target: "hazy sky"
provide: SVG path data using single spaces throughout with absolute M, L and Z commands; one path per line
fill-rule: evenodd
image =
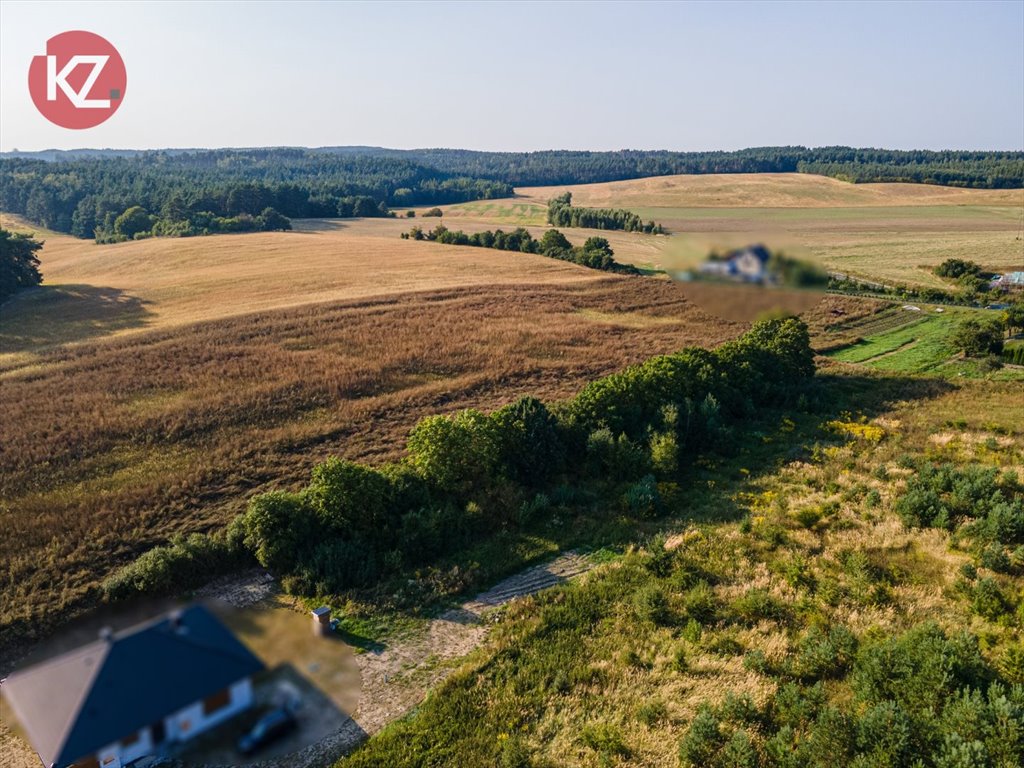
M 0 146 L 3 150 L 88 147 L 128 148 L 362 144 L 396 147 L 459 147 L 491 150 L 663 148 L 690 150 L 789 144 L 874 146 L 893 148 L 1024 149 L 1024 1 L 944 3 L 437 3 L 54 3 L 0 1 Z M 43 53 L 48 37 L 77 28 L 106 36 L 121 52 L 129 74 L 124 103 L 111 120 L 91 130 L 71 131 L 49 124 L 35 109 L 28 94 L 27 73 L 31 57 Z

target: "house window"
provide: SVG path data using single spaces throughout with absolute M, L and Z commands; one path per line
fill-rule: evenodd
M 124 748 L 130 747 L 136 745 L 140 740 L 141 736 L 141 732 L 138 731 L 121 740 L 120 744 Z
M 204 699 L 203 704 L 203 713 L 207 716 L 211 715 L 227 707 L 231 701 L 230 689 L 227 688 Z
M 102 765 L 105 765 L 103 766 L 109 765 L 115 761 L 115 756 L 108 756 L 102 761 Z
M 89 758 L 85 758 L 75 763 L 71 768 L 99 768 L 99 762 L 97 757 L 91 757 Z

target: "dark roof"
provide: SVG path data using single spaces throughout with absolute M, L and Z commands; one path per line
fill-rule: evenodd
M 767 263 L 771 257 L 770 251 L 762 244 L 754 244 L 746 247 L 734 250 L 726 254 L 726 258 L 731 260 L 748 253 L 755 256 L 763 263 Z
M 183 611 L 116 634 L 10 676 L 2 688 L 34 748 L 46 766 L 66 766 L 232 684 L 262 670 L 265 666 L 217 619 L 202 606 L 194 605 Z

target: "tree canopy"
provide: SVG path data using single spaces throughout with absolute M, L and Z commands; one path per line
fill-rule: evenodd
M 0 228 L 0 303 L 19 291 L 41 284 L 42 278 L 36 253 L 42 247 L 43 243 L 34 239 L 30 235 L 12 232 L 6 229 Z

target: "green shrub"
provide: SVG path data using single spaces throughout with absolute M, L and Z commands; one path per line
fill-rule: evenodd
M 856 765 L 866 768 L 896 768 L 909 765 L 913 752 L 913 727 L 910 719 L 897 703 L 890 701 L 884 701 L 867 710 L 857 721 L 857 749 L 859 756 Z
M 720 730 L 718 718 L 713 714 L 709 708 L 703 708 L 697 714 L 680 743 L 679 756 L 682 765 L 694 768 L 703 768 L 714 765 L 719 751 L 725 746 L 726 741 Z
M 760 621 L 784 621 L 789 613 L 783 604 L 764 589 L 753 588 L 731 602 L 730 610 L 736 620 L 747 625 L 753 625 Z
M 637 709 L 637 720 L 647 726 L 652 727 L 668 718 L 668 711 L 664 702 L 659 699 L 655 699 L 644 703 Z
M 722 751 L 719 760 L 719 764 L 731 768 L 759 768 L 759 758 L 758 753 L 748 733 L 741 729 L 734 732 Z
M 638 592 L 635 599 L 635 603 L 639 617 L 643 620 L 659 626 L 668 624 L 671 620 L 671 612 L 668 600 L 662 589 L 655 585 L 649 585 Z
M 623 497 L 623 504 L 627 512 L 633 516 L 640 518 L 652 518 L 657 516 L 664 510 L 656 479 L 653 475 L 646 475 L 637 482 L 629 487 Z
M 848 629 L 839 624 L 826 630 L 817 626 L 813 627 L 800 639 L 792 665 L 792 675 L 804 680 L 816 680 L 839 677 L 845 674 L 852 664 L 857 650 L 857 640 Z
M 706 625 L 712 623 L 717 617 L 719 609 L 719 602 L 710 586 L 706 582 L 701 581 L 683 596 L 683 605 L 686 615 L 700 625 Z
M 986 577 L 978 580 L 973 588 L 971 596 L 971 608 L 979 615 L 994 622 L 1009 612 L 1011 605 L 994 579 Z
M 966 634 L 949 637 L 936 624 L 924 623 L 897 636 L 860 648 L 850 679 L 855 692 L 860 698 L 872 704 L 890 700 L 899 704 L 904 711 L 914 717 L 940 711 L 945 702 L 961 687 L 980 685 L 991 675 L 980 654 L 976 639 Z
M 605 757 L 630 757 L 631 751 L 624 740 L 620 729 L 612 724 L 601 722 L 584 726 L 581 733 L 581 740 L 584 744 Z
M 103 596 L 109 600 L 121 600 L 143 595 L 168 595 L 201 586 L 221 575 L 239 569 L 251 561 L 248 554 L 231 543 L 223 536 L 213 536 L 197 533 L 187 536 L 176 536 L 166 545 L 153 548 L 107 578 L 102 585 Z
M 430 416 L 422 419 L 410 433 L 407 445 L 410 463 L 429 484 L 443 491 L 463 495 L 474 489 L 487 486 L 494 479 L 501 453 L 501 445 L 494 421 L 478 411 L 469 409 L 452 416 Z

